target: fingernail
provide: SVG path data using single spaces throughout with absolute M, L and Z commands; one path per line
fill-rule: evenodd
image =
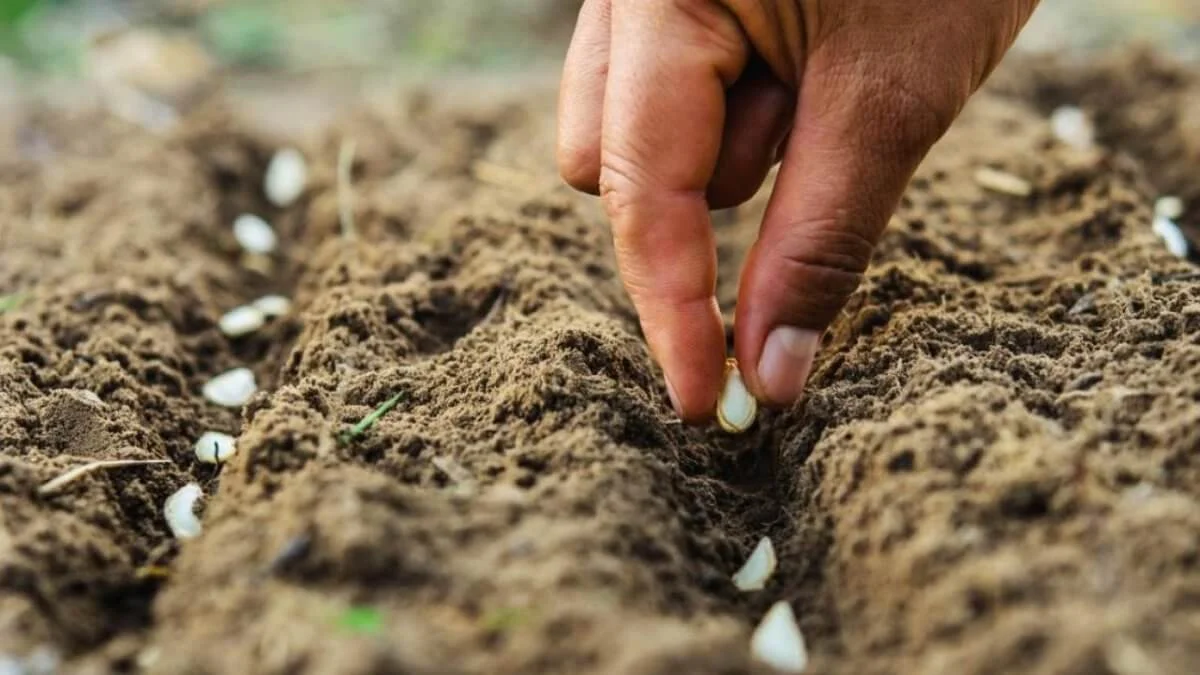
M 774 328 L 765 342 L 757 372 L 764 393 L 770 402 L 777 404 L 790 404 L 800 397 L 810 373 L 821 335 L 815 331 L 786 326 Z
M 669 377 L 664 377 L 668 395 L 673 408 L 675 412 L 678 416 L 682 417 L 682 410 L 674 387 Z

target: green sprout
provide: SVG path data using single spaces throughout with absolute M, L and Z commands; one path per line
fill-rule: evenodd
M 354 606 L 345 610 L 338 619 L 337 623 L 340 628 L 350 633 L 361 635 L 377 635 L 381 633 L 385 623 L 383 614 L 377 609 L 366 606 Z
M 13 310 L 20 306 L 26 298 L 26 295 L 22 293 L 15 293 L 7 295 L 0 296 L 0 314 Z
M 524 623 L 528 618 L 528 613 L 525 609 L 512 607 L 493 609 L 482 618 L 482 626 L 486 631 L 494 633 L 508 633 Z
M 352 427 L 342 432 L 339 436 L 339 442 L 346 445 L 361 436 L 373 426 L 380 419 L 394 408 L 396 407 L 402 397 L 402 394 L 397 394 L 380 405 L 363 419 Z

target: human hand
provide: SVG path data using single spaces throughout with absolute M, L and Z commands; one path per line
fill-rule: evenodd
M 717 267 L 709 210 L 737 205 L 754 195 L 775 161 L 783 162 L 760 232 L 741 273 L 734 344 L 747 386 L 761 401 L 782 406 L 801 395 L 822 332 L 841 310 L 870 261 L 874 246 L 920 161 L 1003 56 L 1038 3 L 1031 0 L 585 0 L 566 62 L 559 104 L 558 164 L 565 179 L 577 189 L 601 195 L 612 223 L 619 268 L 651 349 L 663 368 L 676 411 L 688 422 L 710 418 L 722 383 L 726 341 L 714 293 Z

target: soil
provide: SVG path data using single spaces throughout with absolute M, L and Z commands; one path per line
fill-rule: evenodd
M 1200 659 L 1200 273 L 1169 254 L 1150 228 L 1153 200 L 1167 190 L 1186 198 L 1200 229 L 1200 130 L 1194 125 L 1200 74 L 1139 53 L 1092 64 L 1009 63 L 920 168 L 861 288 L 828 334 L 807 396 L 790 410 L 765 414 L 751 433 L 734 437 L 677 423 L 614 270 L 607 227 L 598 204 L 559 185 L 552 168 L 552 86 L 505 95 L 503 82 L 400 92 L 359 108 L 302 147 L 310 159 L 310 187 L 297 205 L 277 210 L 261 197 L 262 171 L 281 139 L 249 127 L 215 99 L 158 136 L 94 112 L 35 111 L 5 131 L 0 200 L 0 294 L 21 293 L 23 302 L 0 316 L 0 666 L 26 659 L 26 672 L 285 673 L 765 673 L 748 656 L 749 633 L 771 603 L 786 598 L 796 610 L 817 673 L 1189 673 Z M 722 268 L 721 300 L 730 320 L 738 264 L 756 229 L 766 196 L 716 218 Z M 221 312 L 272 291 L 292 296 L 295 310 L 249 338 L 227 340 L 215 326 Z M 1097 116 L 1101 148 L 1073 151 L 1052 140 L 1045 112 L 1062 102 L 1078 102 Z M 199 391 L 208 377 L 240 364 L 254 369 L 262 389 L 241 413 L 207 405 Z M 191 480 L 204 486 L 202 537 L 174 543 L 160 512 L 165 497 Z M 228 225 L 247 209 L 275 223 L 283 245 L 272 259 L 244 260 Z M 728 579 L 762 535 L 774 538 L 780 568 L 763 592 L 740 594 Z M 208 429 L 237 434 L 239 454 L 220 470 L 195 462 L 191 443 Z M 88 459 L 171 459 L 171 463 L 99 470 L 47 496 L 37 486 Z M 352 232 L 340 224 L 336 159 L 345 140 L 354 140 Z M 985 165 L 1031 180 L 1028 199 L 986 192 L 972 178 Z M 400 404 L 360 436 L 342 442 L 342 432 L 396 394 Z

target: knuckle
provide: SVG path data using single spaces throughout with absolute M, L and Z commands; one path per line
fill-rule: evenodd
M 572 144 L 560 142 L 556 152 L 556 158 L 559 172 L 564 181 L 572 187 L 581 191 L 595 194 L 598 190 L 601 171 L 600 166 L 600 151 L 598 146 Z
M 788 235 L 779 248 L 781 259 L 790 265 L 805 268 L 827 276 L 834 276 L 857 281 L 869 266 L 875 247 L 873 238 L 853 227 L 847 227 L 834 218 L 794 224 L 786 229 Z
M 599 164 L 598 184 L 599 194 L 618 237 L 622 235 L 621 226 L 633 220 L 627 217 L 645 192 L 645 180 L 635 163 L 624 159 L 614 153 L 606 153 Z
M 799 317 L 815 326 L 826 326 L 835 319 L 845 301 L 858 287 L 869 264 L 874 250 L 874 242 L 867 234 L 839 225 L 834 219 L 799 223 L 788 229 L 788 234 L 776 246 L 772 256 L 778 266 L 772 278 L 781 285 L 789 306 L 784 310 L 791 316 Z
M 886 70 L 865 79 L 857 106 L 866 115 L 865 126 L 870 140 L 890 144 L 898 153 L 908 156 L 916 154 L 922 155 L 948 130 L 961 108 L 952 87 L 941 85 L 929 86 L 919 78 L 914 78 L 907 74 L 897 74 Z

